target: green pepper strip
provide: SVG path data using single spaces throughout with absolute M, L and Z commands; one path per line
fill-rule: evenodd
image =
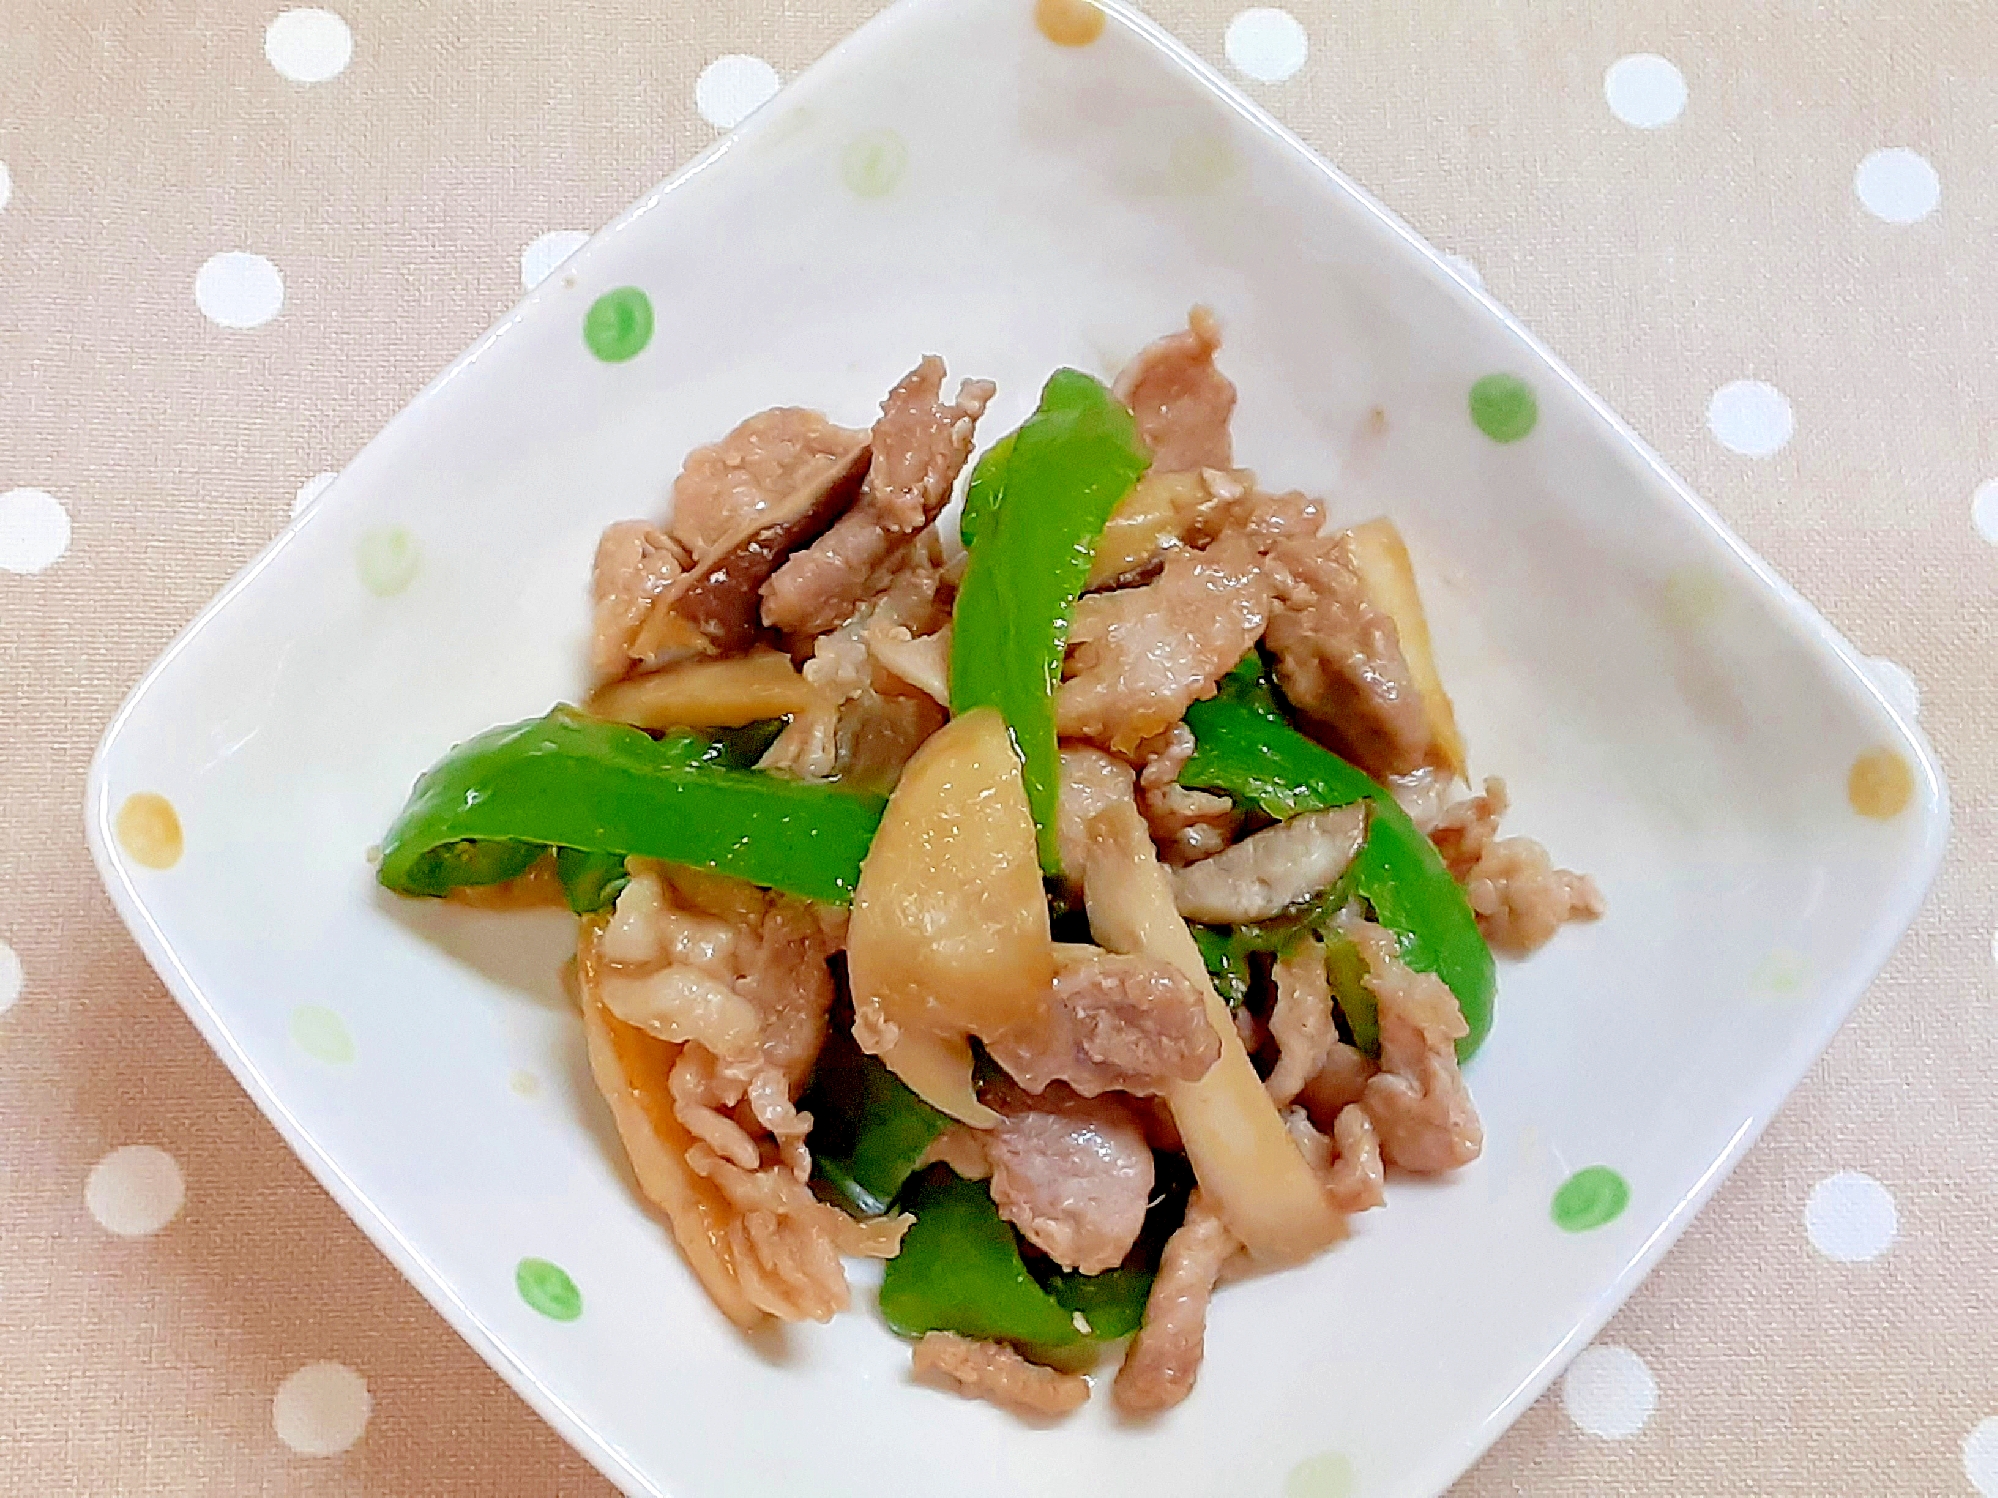
M 1025 786 L 1039 833 L 1041 864 L 1048 873 L 1060 872 L 1055 816 L 1059 781 L 1055 702 L 1071 611 L 1084 586 L 1102 527 L 1150 463 L 1130 413 L 1098 380 L 1065 368 L 1049 378 L 1036 413 L 1006 443 L 1002 459 L 989 453 L 979 469 L 990 473 L 972 520 L 970 560 L 956 604 L 951 662 L 951 704 L 954 714 L 991 704 L 1000 708 L 1021 754 Z
M 1195 1183 L 1192 1169 L 1184 1154 L 1154 1150 L 1154 1184 L 1140 1236 L 1122 1266 L 1091 1276 L 1067 1270 L 1045 1277 L 1044 1288 L 1065 1310 L 1082 1312 L 1096 1340 L 1110 1341 L 1136 1332 L 1142 1324 L 1148 1295 L 1167 1242 L 1184 1220 L 1187 1203 Z
M 1370 1056 L 1378 1056 L 1380 1040 L 1377 1000 L 1366 984 L 1367 971 L 1364 956 L 1350 938 L 1336 930 L 1326 932 L 1327 971 L 1331 990 L 1346 1021 L 1355 1047 Z
M 885 1267 L 879 1298 L 884 1317 L 899 1334 L 916 1337 L 934 1329 L 1014 1343 L 1029 1349 L 1055 1350 L 1082 1342 L 1115 1340 L 1138 1330 L 1165 1240 L 1183 1217 L 1192 1174 L 1168 1163 L 1176 1157 L 1154 1156 L 1160 1176 L 1141 1238 L 1124 1265 L 1094 1276 L 1059 1271 L 1037 1280 L 1022 1256 L 1017 1235 L 1000 1217 L 985 1183 L 966 1181 L 944 1166 L 932 1166 L 909 1181 L 898 1204 L 916 1216 L 897 1254 Z M 1079 1311 L 1090 1330 L 1082 1332 L 1073 1319 Z
M 1249 959 L 1254 948 L 1238 938 L 1236 928 L 1193 924 L 1190 929 L 1207 971 L 1220 996 L 1231 1010 L 1238 1009 L 1249 998 L 1253 983 L 1253 974 Z
M 813 1118 L 811 1141 L 815 1173 L 823 1192 L 862 1217 L 884 1214 L 933 1142 L 953 1121 L 920 1099 L 877 1059 L 862 1052 L 851 1036 L 851 1016 L 836 1016 L 799 1107 Z
M 1189 926 L 1218 992 L 1232 1010 L 1248 998 L 1252 982 L 1251 954 L 1285 955 L 1302 937 L 1325 930 L 1331 918 L 1347 905 L 1354 895 L 1354 882 L 1350 869 L 1331 885 L 1267 920 L 1230 926 Z
M 800 1106 L 813 1117 L 814 1184 L 821 1195 L 862 1216 L 881 1216 L 898 1200 L 923 1156 L 952 1120 L 920 1100 L 876 1059 L 861 1052 L 850 1034 L 850 1016 L 836 1015 Z M 1155 1189 L 1143 1232 L 1125 1264 L 1094 1276 L 1062 1271 L 1041 1276 L 1038 1287 L 1066 1313 L 1082 1312 L 1097 1340 L 1114 1340 L 1137 1330 L 1164 1242 L 1182 1218 L 1193 1179 L 1181 1156 L 1155 1154 Z M 980 1282 L 963 1293 L 984 1303 L 983 1282 L 996 1262 L 1004 1286 L 1018 1288 L 1010 1266 L 1020 1257 L 1010 1229 L 991 1230 L 996 1214 L 987 1195 L 982 1206 L 952 1197 L 917 1241 L 913 1258 L 895 1273 L 904 1317 L 911 1322 L 952 1315 L 930 1288 L 975 1263 Z M 1030 1322 L 1008 1319 L 1009 1338 L 1032 1342 L 1048 1328 L 1037 1300 L 1021 1294 Z M 928 1203 L 931 1186 L 911 1187 L 902 1205 Z M 975 1251 L 968 1261 L 957 1238 L 961 1229 L 969 1233 Z M 1014 1257 L 1010 1261 L 997 1247 L 1002 1236 Z M 993 1247 L 989 1263 L 977 1251 L 982 1244 Z M 936 1210 L 924 1204 L 921 1211 L 934 1219 Z
M 905 1187 L 903 1206 L 916 1215 L 896 1255 L 885 1267 L 878 1298 L 885 1319 L 898 1334 L 915 1337 L 937 1329 L 973 1337 L 1052 1347 L 1068 1346 L 1082 1339 L 1069 1311 L 1051 1297 L 1026 1269 L 1013 1229 L 1000 1217 L 984 1182 L 965 1181 L 945 1166 L 930 1167 Z
M 1002 438 L 979 459 L 967 484 L 964 505 L 959 519 L 960 540 L 967 549 L 971 547 L 997 507 L 1004 491 L 1008 466 L 1017 436 L 1017 431 Z
M 423 876 L 438 885 L 439 894 L 451 888 L 486 886 L 502 883 L 526 873 L 547 851 L 546 845 L 530 841 L 463 839 L 439 844 L 429 850 Z
M 588 851 L 565 847 L 556 849 L 555 858 L 556 872 L 570 909 L 577 915 L 594 914 L 610 908 L 629 881 L 625 858 L 618 853 Z
M 437 896 L 463 882 L 474 851 L 494 842 L 651 858 L 710 869 L 823 903 L 848 904 L 882 812 L 881 798 L 717 764 L 725 750 L 705 739 L 685 737 L 656 741 L 638 729 L 589 717 L 567 706 L 540 718 L 491 730 L 461 745 L 418 780 L 410 798 L 383 840 L 378 880 L 398 894 Z
M 1414 970 L 1437 974 L 1455 993 L 1469 1031 L 1456 1045 L 1460 1062 L 1474 1054 L 1490 1030 L 1496 984 L 1495 963 L 1467 900 L 1435 848 L 1382 785 L 1290 726 L 1274 699 L 1258 656 L 1253 652 L 1224 679 L 1216 697 L 1190 707 L 1185 719 L 1196 740 L 1196 751 L 1181 772 L 1180 783 L 1191 788 L 1220 790 L 1255 804 L 1277 819 L 1365 800 L 1370 802 L 1368 837 L 1350 872 L 1354 891 L 1369 901 L 1380 924 L 1396 933 L 1403 960 Z

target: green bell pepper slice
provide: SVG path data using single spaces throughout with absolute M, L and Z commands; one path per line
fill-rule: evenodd
M 1017 1282 L 990 1222 L 998 1220 L 984 1186 L 973 1182 L 967 1192 L 947 1192 L 941 1221 L 930 1204 L 940 1186 L 927 1181 L 903 1193 L 921 1158 L 953 1121 L 921 1100 L 875 1058 L 861 1052 L 837 1015 L 800 1106 L 813 1117 L 814 1184 L 820 1195 L 862 1216 L 880 1216 L 898 1202 L 933 1219 L 917 1242 L 916 1257 L 896 1273 L 901 1314 L 911 1323 L 950 1314 L 929 1285 L 944 1278 L 946 1265 L 963 1265 L 956 1236 L 963 1230 L 1003 1269 L 1000 1307 L 1011 1307 Z M 1058 1271 L 1039 1278 L 1040 1288 L 1070 1317 L 1081 1311 L 1097 1340 L 1114 1340 L 1137 1330 L 1164 1242 L 1182 1217 L 1193 1179 L 1181 1156 L 1155 1153 L 1155 1188 L 1144 1231 L 1125 1265 L 1094 1275 Z M 1031 1341 L 1050 1326 L 1037 1302 L 1021 1292 L 1029 1321 L 1007 1320 L 1022 1329 L 1011 1339 Z M 977 1249 L 972 1256 L 982 1283 L 991 1268 Z M 1010 1230 L 1001 1224 L 1008 1246 L 1025 1269 Z M 983 1206 L 968 1200 L 973 1192 L 986 1194 Z
M 487 886 L 502 883 L 526 873 L 547 851 L 546 845 L 530 841 L 467 838 L 439 843 L 427 853 L 423 877 L 439 886 L 438 894 L 453 888 Z
M 1249 998 L 1253 983 L 1253 972 L 1249 959 L 1255 948 L 1238 937 L 1236 927 L 1190 924 L 1189 928 L 1209 976 L 1220 996 L 1231 1011 L 1240 1008 Z
M 720 872 L 829 905 L 849 903 L 885 803 L 881 798 L 833 786 L 795 781 L 726 764 L 727 745 L 689 734 L 658 741 L 630 726 L 598 720 L 563 705 L 542 718 L 492 729 L 459 746 L 420 778 L 383 842 L 378 877 L 384 887 L 405 895 L 440 896 L 462 883 L 497 881 L 486 876 L 529 849 L 554 847 L 586 854 L 649 857 Z M 513 845 L 518 852 L 503 856 L 485 851 L 492 842 Z
M 960 541 L 968 551 L 996 509 L 1004 491 L 1008 465 L 1018 435 L 1016 431 L 1002 438 L 979 459 L 967 484 L 965 499 L 959 522 Z
M 1189 925 L 1197 946 L 1218 992 L 1232 1010 L 1248 999 L 1253 979 L 1250 957 L 1255 954 L 1284 955 L 1302 938 L 1326 930 L 1329 922 L 1354 896 L 1354 877 L 1350 869 L 1325 889 L 1266 920 L 1229 926 Z
M 954 1122 L 918 1097 L 879 1060 L 862 1052 L 851 1036 L 851 1015 L 834 1019 L 799 1108 L 813 1117 L 811 1144 L 816 1182 L 821 1192 L 861 1217 L 885 1214 L 932 1143 Z
M 1350 938 L 1335 929 L 1325 932 L 1328 979 L 1332 994 L 1346 1020 L 1354 1046 L 1369 1056 L 1378 1056 L 1380 1040 L 1377 1000 L 1366 984 L 1367 971 L 1364 956 Z
M 1141 1236 L 1123 1265 L 1093 1276 L 1058 1270 L 1038 1279 L 1023 1257 L 1017 1233 L 999 1215 L 985 1182 L 964 1181 L 946 1166 L 931 1166 L 906 1183 L 898 1205 L 915 1216 L 896 1257 L 885 1266 L 879 1300 L 885 1318 L 896 1332 L 909 1337 L 937 1329 L 1051 1351 L 1088 1341 L 1112 1341 L 1138 1330 L 1165 1241 L 1182 1220 L 1193 1177 L 1180 1156 L 1154 1154 L 1157 1182 Z
M 1178 778 L 1185 787 L 1223 791 L 1279 819 L 1364 800 L 1370 803 L 1368 836 L 1349 873 L 1352 890 L 1370 903 L 1380 924 L 1396 933 L 1403 960 L 1414 970 L 1437 974 L 1456 995 L 1469 1032 L 1456 1044 L 1459 1061 L 1470 1059 L 1490 1031 L 1496 985 L 1495 962 L 1464 893 L 1434 847 L 1387 790 L 1357 768 L 1294 729 L 1284 717 L 1254 651 L 1224 679 L 1215 697 L 1189 707 L 1186 718 L 1197 748 Z
M 594 852 L 565 847 L 555 850 L 556 873 L 571 911 L 579 915 L 595 914 L 611 908 L 629 880 L 625 857 L 613 852 Z
M 1060 772 L 1054 705 L 1071 612 L 1088 578 L 1095 546 L 1109 517 L 1150 463 L 1131 414 L 1099 381 L 1072 369 L 1061 369 L 1046 383 L 1037 412 L 981 461 L 968 501 L 970 556 L 954 612 L 950 691 L 952 711 L 958 715 L 987 704 L 1000 708 L 1022 757 L 1025 786 L 1037 827 L 1042 867 L 1048 873 L 1060 872 L 1055 817 Z
M 916 1338 L 930 1331 L 952 1331 L 968 1337 L 1054 1348 L 1072 1345 L 1082 1339 L 1070 1310 L 1051 1297 L 1026 1269 L 1013 1228 L 1001 1218 L 984 1183 L 964 1180 L 946 1166 L 932 1166 L 907 1183 L 901 1205 L 915 1216 L 895 1257 L 884 1268 L 878 1303 L 888 1324 L 899 1334 Z

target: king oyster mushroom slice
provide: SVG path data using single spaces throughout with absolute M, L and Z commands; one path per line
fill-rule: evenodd
M 855 502 L 869 466 L 872 446 L 864 434 L 850 449 L 780 503 L 754 517 L 710 548 L 681 579 L 655 600 L 632 650 L 653 670 L 692 656 L 731 653 L 749 648 L 758 639 L 761 586 L 792 551 L 816 539 Z
M 1208 924 L 1235 924 L 1265 920 L 1332 885 L 1358 854 L 1366 832 L 1366 807 L 1361 803 L 1297 816 L 1258 832 L 1213 856 L 1172 872 L 1176 908 L 1183 918 Z

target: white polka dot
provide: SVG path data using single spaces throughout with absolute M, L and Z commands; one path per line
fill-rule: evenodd
M 1855 174 L 1854 189 L 1863 206 L 1876 217 L 1893 224 L 1910 224 L 1929 216 L 1940 202 L 1940 181 L 1935 169 L 1927 159 L 1910 148 L 1898 147 L 1872 151 L 1861 162 Z
M 1998 931 L 1994 931 L 1991 943 L 1993 960 L 1995 965 L 1998 965 Z
M 520 257 L 521 277 L 524 288 L 531 290 L 588 241 L 590 233 L 579 230 L 555 230 L 538 236 L 523 249 Z
M 708 123 L 723 131 L 733 128 L 778 92 L 781 80 L 773 66 L 759 57 L 730 53 L 708 63 L 699 74 L 695 86 L 696 109 Z
M 1998 477 L 1981 482 L 1972 493 L 1972 517 L 1974 526 L 1981 538 L 1992 544 L 1998 544 Z
M 166 1151 L 150 1145 L 131 1145 L 112 1150 L 93 1167 L 85 1183 L 84 1199 L 91 1216 L 107 1231 L 126 1237 L 147 1236 L 160 1230 L 180 1212 L 185 1200 L 184 1181 L 178 1164 Z
M 211 256 L 201 267 L 195 279 L 195 297 L 200 310 L 217 325 L 234 329 L 254 328 L 268 322 L 282 307 L 284 295 L 283 280 L 276 266 L 265 256 L 232 250 Z
M 328 1361 L 308 1364 L 283 1379 L 272 1400 L 272 1422 L 278 1438 L 289 1448 L 306 1456 L 333 1456 L 345 1451 L 358 1442 L 370 1417 L 372 1401 L 364 1378 L 344 1364 Z
M 1896 662 L 1884 657 L 1872 657 L 1868 663 L 1877 683 L 1892 705 L 1905 716 L 1911 719 L 1918 718 L 1920 709 L 1920 688 L 1913 675 Z
M 71 538 L 71 522 L 65 509 L 52 495 L 40 490 L 20 487 L 0 495 L 0 570 L 31 575 L 45 570 L 63 555 Z
M 4 208 L 11 197 L 12 185 L 11 173 L 4 162 L 0 162 L 0 208 Z
M 1656 1382 L 1644 1361 L 1635 1353 L 1622 1346 L 1601 1343 L 1586 1350 L 1573 1362 L 1562 1383 L 1562 1401 L 1569 1418 L 1585 1433 L 1606 1439 L 1625 1439 L 1638 1433 L 1650 1419 L 1657 1402 Z
M 16 1003 L 24 987 L 24 970 L 18 955 L 8 943 L 0 940 L 0 1013 L 4 1013 Z
M 352 30 L 339 15 L 321 8 L 299 8 L 283 11 L 268 24 L 265 39 L 265 53 L 271 64 L 282 77 L 297 83 L 320 83 L 334 78 L 347 68 L 354 52 Z
M 1898 1212 L 1893 1196 L 1878 1181 L 1860 1172 L 1845 1171 L 1821 1180 L 1812 1190 L 1805 1209 L 1805 1224 L 1811 1244 L 1827 1257 L 1842 1263 L 1864 1262 L 1878 1257 L 1890 1247 L 1898 1233 Z
M 1480 271 L 1474 262 L 1467 257 L 1458 254 L 1446 252 L 1443 257 L 1453 268 L 1474 286 L 1483 287 L 1484 282 Z
M 1232 18 L 1225 32 L 1224 49 L 1228 60 L 1239 72 L 1261 82 L 1280 82 L 1294 76 L 1306 63 L 1309 48 L 1308 37 L 1302 25 L 1287 10 L 1260 7 L 1243 10 Z
M 1972 1485 L 1983 1498 L 1998 1498 L 1998 1417 L 1987 1417 L 1979 1422 L 1965 1437 L 1962 1447 L 1962 1461 L 1965 1474 Z
M 296 492 L 292 507 L 293 517 L 299 515 L 320 497 L 339 475 L 337 471 L 323 471 L 305 481 Z
M 1639 129 L 1657 129 L 1678 119 L 1686 106 L 1688 91 L 1683 74 L 1672 62 L 1662 56 L 1647 53 L 1622 56 L 1605 73 L 1604 90 L 1609 109 L 1619 121 Z
M 1789 399 L 1775 387 L 1761 380 L 1743 379 L 1724 384 L 1712 396 L 1708 410 L 1708 425 L 1716 440 L 1732 451 L 1751 457 L 1767 457 L 1782 449 L 1794 433 L 1794 414 Z

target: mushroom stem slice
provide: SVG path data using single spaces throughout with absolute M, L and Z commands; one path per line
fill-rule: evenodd
M 855 502 L 870 464 L 871 447 L 865 437 L 794 490 L 783 502 L 756 516 L 711 547 L 682 578 L 655 600 L 631 652 L 655 668 L 692 656 L 730 654 L 750 648 L 758 638 L 761 587 L 791 551 L 816 539 Z

